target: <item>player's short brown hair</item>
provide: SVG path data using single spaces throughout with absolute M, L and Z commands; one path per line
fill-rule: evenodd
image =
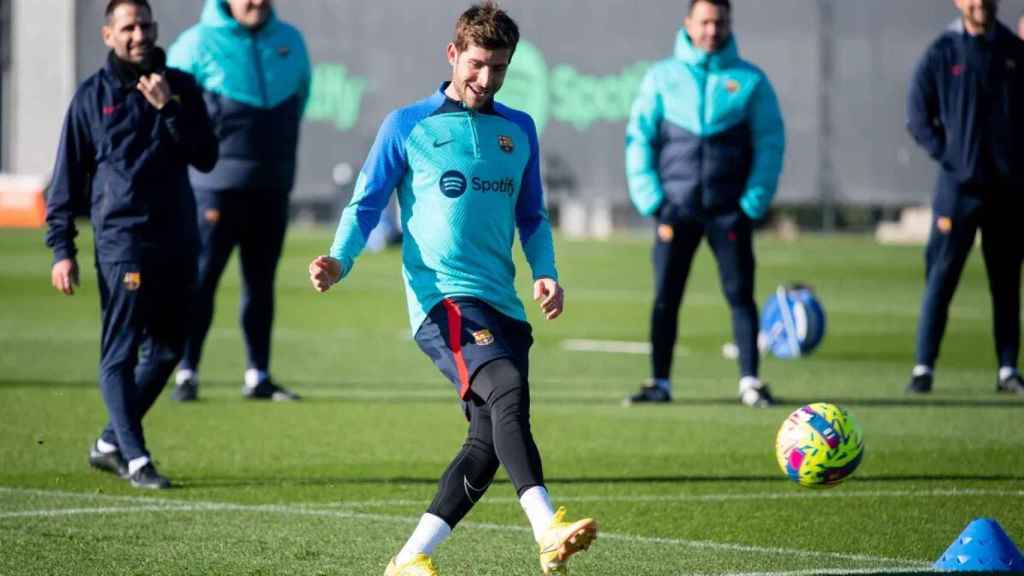
M 519 40 L 519 32 L 517 24 L 494 1 L 486 0 L 478 4 L 473 5 L 460 16 L 456 24 L 453 42 L 455 46 L 460 52 L 473 45 L 489 50 L 510 49 L 513 53 Z

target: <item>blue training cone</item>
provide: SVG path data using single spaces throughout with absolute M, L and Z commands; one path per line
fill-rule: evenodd
M 946 571 L 1024 572 L 1024 557 L 1010 538 L 996 521 L 988 518 L 978 518 L 971 522 L 933 565 L 934 569 Z

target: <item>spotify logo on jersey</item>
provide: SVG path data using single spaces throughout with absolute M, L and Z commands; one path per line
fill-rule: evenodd
M 467 181 L 465 176 L 460 172 L 456 170 L 450 170 L 441 175 L 439 182 L 440 191 L 443 195 L 449 198 L 457 198 L 464 194 L 467 188 Z

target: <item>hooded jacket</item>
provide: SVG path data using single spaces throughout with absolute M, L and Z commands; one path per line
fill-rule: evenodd
M 209 171 L 217 161 L 217 144 L 198 88 L 191 77 L 176 70 L 162 70 L 164 54 L 158 47 L 153 72 L 163 72 L 173 98 L 158 111 L 136 87 L 139 71 L 110 54 L 105 66 L 82 83 L 75 93 L 65 119 L 47 204 L 47 245 L 53 250 L 55 262 L 76 256 L 74 216 L 89 214 L 93 226 L 97 261 L 105 263 L 135 261 L 151 256 L 164 258 L 176 255 L 194 258 L 199 244 L 195 203 L 186 167 L 190 165 L 201 171 Z
M 626 133 L 625 162 L 629 194 L 636 208 L 644 215 L 656 215 L 661 221 L 673 221 L 685 218 L 697 219 L 742 210 L 749 218 L 758 219 L 764 216 L 775 193 L 782 167 L 785 143 L 784 126 L 774 90 L 762 71 L 739 57 L 734 34 L 717 52 L 707 53 L 694 47 L 686 31 L 681 29 L 677 35 L 674 57 L 658 62 L 647 72 L 633 105 Z
M 225 0 L 207 0 L 198 23 L 184 32 L 169 49 L 167 65 L 191 73 L 204 91 L 204 97 L 220 143 L 220 161 L 209 175 L 191 171 L 192 183 L 197 189 L 215 190 L 252 188 L 290 190 L 294 184 L 299 127 L 310 89 L 311 75 L 309 57 L 300 31 L 277 18 L 273 10 L 264 25 L 250 30 L 234 20 Z

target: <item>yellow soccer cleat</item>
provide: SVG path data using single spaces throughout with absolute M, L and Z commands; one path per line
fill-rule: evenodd
M 400 566 L 396 566 L 394 558 L 389 562 L 385 572 L 385 576 L 438 576 L 438 571 L 434 566 L 429 556 L 422 554 L 417 554 L 410 560 Z
M 560 507 L 556 512 L 554 518 L 539 542 L 540 552 L 540 564 L 544 575 L 565 575 L 569 573 L 566 563 L 571 556 L 580 551 L 586 550 L 597 537 L 598 524 L 593 518 L 585 518 L 574 522 L 564 521 L 565 507 Z

